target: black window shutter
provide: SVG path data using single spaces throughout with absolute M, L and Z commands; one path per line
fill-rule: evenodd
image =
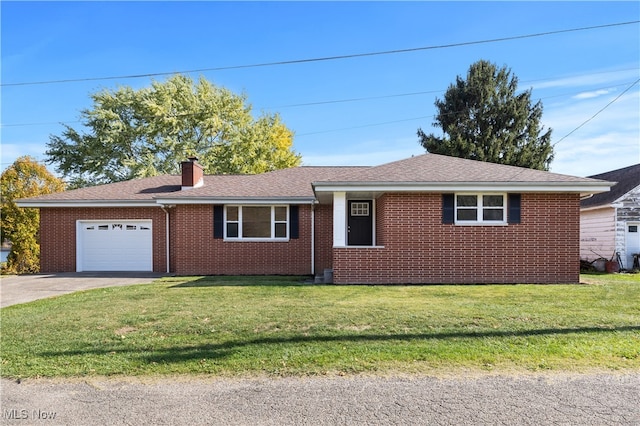
M 517 193 L 509 193 L 508 196 L 508 224 L 517 224 L 521 223 L 521 194 Z
M 290 221 L 290 239 L 299 239 L 299 205 L 292 205 L 289 207 Z
M 214 239 L 222 239 L 224 236 L 224 205 L 214 205 Z
M 455 221 L 455 213 L 454 194 L 442 194 L 442 224 L 453 224 Z

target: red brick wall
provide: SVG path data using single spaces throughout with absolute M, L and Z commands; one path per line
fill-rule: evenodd
M 328 269 L 332 268 L 333 256 L 333 204 L 325 204 L 323 205 L 316 205 L 314 214 L 315 218 L 315 274 L 322 276 L 324 269 Z
M 40 208 L 40 241 L 41 253 L 40 260 L 41 272 L 45 273 L 62 272 L 76 272 L 76 220 L 118 220 L 151 219 L 153 236 L 153 272 L 166 272 L 165 221 L 165 213 L 158 207 L 150 207 L 148 208 Z
M 174 268 L 173 272 L 182 275 L 271 275 L 311 275 L 311 205 L 301 205 L 299 209 L 299 238 L 289 240 L 289 242 L 233 242 L 213 238 L 213 205 L 178 205 L 172 213 L 171 225 L 174 229 L 171 245 Z
M 386 228 L 387 230 L 386 221 L 386 197 L 382 197 L 381 199 L 377 200 L 376 199 L 375 208 L 376 215 L 375 220 L 375 239 L 374 244 L 377 246 L 384 246 L 386 238 Z
M 441 224 L 441 194 L 385 194 L 377 200 L 377 230 L 379 247 L 365 248 L 335 248 L 333 258 L 334 282 L 339 283 L 574 283 L 579 281 L 579 194 L 522 194 L 521 211 L 521 224 L 511 224 L 507 226 L 467 226 L 445 225 Z
M 458 226 L 441 224 L 441 194 L 385 194 L 376 201 L 376 241 L 378 248 L 332 248 L 332 205 L 318 205 L 315 209 L 315 272 L 320 275 L 325 268 L 333 267 L 335 283 L 570 283 L 579 281 L 579 198 L 577 194 L 522 194 L 522 224 L 506 226 Z M 180 274 L 284 274 L 305 275 L 311 273 L 311 206 L 299 206 L 300 238 L 284 242 L 228 242 L 213 238 L 213 205 L 179 205 L 171 210 L 171 271 Z M 165 213 L 158 207 L 146 208 L 41 208 L 41 272 L 67 272 L 76 270 L 76 220 L 104 220 L 151 219 L 153 223 L 153 267 L 156 272 L 166 272 Z

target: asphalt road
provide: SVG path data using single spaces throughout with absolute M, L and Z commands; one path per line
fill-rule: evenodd
M 132 379 L 90 379 L 83 382 L 28 380 L 20 382 L 2 380 L 2 414 L 0 424 L 7 425 L 287 425 L 640 425 L 640 373 L 624 374 L 549 375 L 449 377 L 445 378 L 423 377 L 384 378 L 355 376 L 350 377 L 222 380 L 218 379 L 186 379 L 143 381 Z
M 211 379 L 94 379 L 66 381 L 33 380 L 15 381 L 0 379 L 0 425 L 177 425 L 501 425 L 640 425 L 640 372 L 632 374 L 539 375 L 448 377 L 411 377 L 389 378 L 355 376 L 351 377 L 231 380 Z M 3 277 L 0 283 L 1 307 L 85 289 L 150 282 L 159 276 L 150 274 L 80 274 Z

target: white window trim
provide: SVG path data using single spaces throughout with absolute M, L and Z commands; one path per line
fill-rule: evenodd
M 463 192 L 454 194 L 454 223 L 457 225 L 468 225 L 475 226 L 479 225 L 486 226 L 504 226 L 508 224 L 507 217 L 507 208 L 508 200 L 507 193 L 500 193 L 484 192 L 480 193 Z M 502 212 L 503 212 L 501 221 L 487 220 L 483 220 L 483 214 L 484 206 L 482 205 L 483 197 L 488 195 L 493 196 L 500 195 L 503 199 Z M 478 202 L 476 208 L 477 210 L 476 221 L 468 220 L 458 220 L 458 196 L 475 196 Z M 497 209 L 498 207 L 491 206 L 486 208 Z
M 268 205 L 256 204 L 246 205 L 224 205 L 224 224 L 223 222 L 224 241 L 236 242 L 240 241 L 245 242 L 263 242 L 267 241 L 280 242 L 288 242 L 290 239 L 290 212 L 289 205 Z M 243 207 L 269 207 L 271 211 L 270 225 L 271 229 L 271 237 L 242 237 L 242 213 Z M 232 207 L 238 208 L 238 221 L 231 221 L 231 223 L 238 223 L 238 237 L 229 237 L 227 234 L 227 224 L 230 223 L 227 218 L 227 208 Z M 275 209 L 286 207 L 286 221 L 275 221 Z M 285 237 L 275 237 L 277 223 L 285 223 L 286 235 Z

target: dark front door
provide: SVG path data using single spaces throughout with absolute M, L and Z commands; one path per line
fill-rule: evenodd
M 372 201 L 368 200 L 362 201 L 350 200 L 348 203 L 348 245 L 352 246 L 357 245 L 373 245 L 373 222 Z

